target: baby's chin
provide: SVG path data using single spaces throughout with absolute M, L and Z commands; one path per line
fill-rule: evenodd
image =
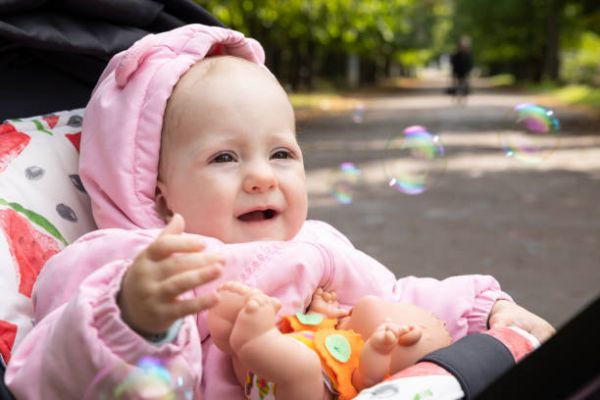
M 233 236 L 228 240 L 223 242 L 228 243 L 244 243 L 248 242 L 269 241 L 287 241 L 293 238 L 296 235 L 288 235 L 281 233 L 263 233 L 261 234 L 256 234 L 240 235 Z

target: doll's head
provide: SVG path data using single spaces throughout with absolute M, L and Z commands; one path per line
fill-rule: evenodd
M 186 231 L 214 237 L 226 243 L 244 242 L 258 240 L 289 240 L 297 234 L 306 218 L 307 210 L 307 197 L 302 154 L 296 139 L 294 114 L 286 93 L 266 68 L 238 57 L 223 56 L 207 58 L 199 62 L 183 75 L 175 87 L 166 109 L 163 127 L 156 201 L 159 212 L 167 219 L 174 213 L 182 214 L 186 222 Z
M 432 313 L 414 305 L 403 303 L 393 303 L 375 296 L 367 296 L 360 299 L 352 309 L 349 316 L 342 319 L 337 327 L 344 329 L 351 329 L 358 333 L 365 339 L 371 336 L 377 327 L 387 319 L 399 325 L 409 325 L 414 327 L 412 331 L 400 339 L 400 345 L 393 351 L 390 371 L 394 373 L 414 364 L 427 354 L 438 349 L 451 345 L 452 340 L 445 327 L 444 322 L 435 317 Z

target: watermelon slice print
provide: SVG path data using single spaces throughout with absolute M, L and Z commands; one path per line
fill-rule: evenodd
M 30 141 L 30 136 L 16 130 L 14 126 L 9 123 L 0 124 L 0 172 L 4 171 L 9 163 L 21 153 Z
M 46 121 L 47 124 L 50 129 L 53 129 L 57 124 L 59 120 L 59 116 L 55 115 L 48 115 L 43 117 L 44 121 Z
M 4 199 L 0 198 L 0 205 L 7 206 L 20 213 L 27 217 L 30 221 L 39 226 L 45 230 L 51 235 L 62 242 L 65 246 L 68 245 L 68 242 L 53 224 L 44 217 L 26 208 L 15 202 L 9 202 Z
M 61 247 L 56 239 L 35 229 L 28 218 L 11 208 L 0 210 L 0 227 L 4 230 L 11 254 L 18 268 L 17 274 L 19 278 L 19 287 L 18 292 L 27 297 L 31 297 L 32 289 L 38 275 L 48 258 L 60 251 Z
M 78 153 L 80 150 L 80 146 L 81 132 L 77 132 L 79 133 L 68 134 L 64 134 L 67 138 L 72 144 L 76 149 Z
M 13 346 L 16 337 L 17 327 L 16 325 L 7 321 L 0 320 L 0 353 L 5 363 L 9 362 L 11 350 Z
M 36 126 L 37 131 L 43 132 L 51 136 L 53 136 L 53 133 L 45 128 L 43 123 L 40 120 L 34 119 L 30 121 Z

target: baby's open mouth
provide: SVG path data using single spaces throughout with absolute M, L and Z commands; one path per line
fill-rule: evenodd
M 264 210 L 257 210 L 246 213 L 239 216 L 238 219 L 239 219 L 245 222 L 249 222 L 267 220 L 274 218 L 278 214 L 276 210 L 270 209 Z

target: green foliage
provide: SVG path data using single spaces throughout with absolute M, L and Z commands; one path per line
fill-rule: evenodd
M 589 106 L 600 109 L 600 89 L 582 85 L 570 85 L 557 90 L 553 94 L 557 96 L 559 99 L 568 104 L 576 104 Z
M 515 83 L 515 79 L 513 75 L 509 74 L 500 74 L 492 76 L 488 79 L 493 87 L 506 87 L 513 86 Z
M 563 66 L 562 75 L 565 80 L 571 82 L 585 83 L 600 86 L 600 35 L 590 31 L 587 31 L 582 34 L 578 43 L 570 50 L 564 52 L 563 57 Z
M 600 34 L 600 8 L 595 0 L 310 0 L 195 0 L 228 26 L 260 41 L 267 52 L 267 63 L 279 78 L 294 87 L 313 87 L 316 78 L 323 78 L 331 82 L 345 81 L 348 55 L 359 56 L 361 64 L 361 80 L 370 81 L 386 75 L 392 63 L 399 63 L 403 71 L 409 71 L 453 50 L 459 37 L 466 34 L 472 37 L 476 65 L 492 76 L 503 73 L 512 74 L 517 81 L 558 80 L 559 58 L 563 61 L 561 78 L 572 81 L 593 83 L 597 81 L 598 72 L 592 59 L 598 55 L 597 39 Z
M 480 66 L 492 73 L 511 73 L 519 80 L 540 81 L 544 79 L 556 80 L 560 76 L 555 72 L 560 67 L 559 60 L 563 58 L 565 63 L 561 77 L 570 81 L 594 81 L 593 75 L 598 75 L 598 71 L 592 67 L 590 59 L 593 55 L 587 48 L 594 47 L 597 67 L 598 53 L 597 45 L 590 45 L 590 35 L 600 34 L 600 8 L 594 0 L 500 0 L 496 1 L 474 0 L 454 0 L 454 8 L 455 22 L 451 36 L 455 41 L 461 34 L 467 34 L 473 37 L 475 57 Z
M 346 55 L 352 54 L 360 56 L 362 64 L 381 70 L 392 59 L 408 61 L 411 66 L 425 63 L 432 52 L 432 43 L 441 44 L 449 28 L 449 14 L 446 0 L 288 0 L 284 1 L 268 0 L 195 0 L 225 24 L 259 40 L 267 50 L 267 61 L 279 76 L 294 83 L 294 70 L 313 72 L 333 78 L 345 74 Z M 445 25 L 437 23 L 445 18 Z

